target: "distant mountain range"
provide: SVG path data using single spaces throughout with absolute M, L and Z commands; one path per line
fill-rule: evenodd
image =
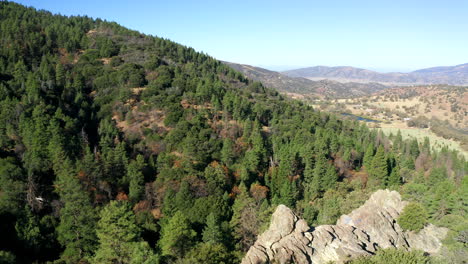
M 363 83 L 372 82 L 378 82 L 383 84 L 398 85 L 421 84 L 438 84 L 461 85 L 468 85 L 468 63 L 454 66 L 437 67 L 422 69 L 407 73 L 400 73 L 396 72 L 390 73 L 381 73 L 369 70 L 347 66 L 332 67 L 322 66 L 318 66 L 298 69 L 281 72 L 281 73 L 290 77 L 300 77 L 312 80 L 319 80 L 324 79 L 333 80 L 341 82 L 359 82 Z
M 353 82 L 343 83 L 332 80 L 323 80 L 315 81 L 305 78 L 293 76 L 289 76 L 281 73 L 249 65 L 225 62 L 224 63 L 247 76 L 248 78 L 262 82 L 266 86 L 277 89 L 281 92 L 311 97 L 317 97 L 344 98 L 354 97 L 367 95 L 388 88 L 387 86 L 377 83 L 361 83 Z

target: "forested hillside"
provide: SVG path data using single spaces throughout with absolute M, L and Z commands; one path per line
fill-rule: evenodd
M 371 191 L 381 188 L 396 189 L 427 210 L 427 220 L 452 229 L 447 243 L 446 259 L 457 261 L 466 256 L 468 164 L 453 152 L 430 153 L 430 143 L 406 142 L 397 135 L 389 139 L 354 121 L 343 121 L 332 115 L 316 111 L 303 103 L 286 98 L 256 82 L 251 81 L 217 60 L 192 49 L 161 38 L 145 35 L 122 27 L 117 24 L 83 17 L 64 17 L 3 1 L 0 7 L 0 263 L 7 263 L 158 263 L 237 263 L 262 230 L 266 228 L 271 213 L 280 202 L 292 208 L 312 225 L 336 222 L 338 216 L 360 206 Z

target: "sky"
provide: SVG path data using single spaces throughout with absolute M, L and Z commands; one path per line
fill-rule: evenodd
M 281 0 L 191 0 L 16 0 L 15 2 L 64 15 L 84 15 L 116 22 L 126 27 L 145 33 L 169 39 L 204 52 L 218 59 L 239 63 L 253 65 L 275 70 L 283 70 L 320 65 L 331 66 L 354 66 L 383 72 L 394 71 L 404 72 L 429 67 L 455 65 L 468 62 L 468 0 L 423 0 L 375 0 L 371 1 L 345 0 Z

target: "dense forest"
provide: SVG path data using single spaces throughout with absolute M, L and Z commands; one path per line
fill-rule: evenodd
M 242 256 L 268 224 L 271 214 L 278 204 L 286 204 L 313 225 L 334 223 L 340 215 L 360 206 L 374 190 L 384 188 L 395 189 L 428 213 L 425 220 L 450 229 L 444 253 L 445 263 L 458 263 L 467 258 L 468 163 L 459 155 L 446 149 L 436 153 L 430 146 L 430 142 L 404 141 L 399 134 L 388 137 L 355 121 L 343 120 L 333 115 L 317 111 L 305 103 L 287 98 L 257 82 L 253 82 L 214 58 L 168 40 L 129 30 L 114 23 L 86 17 L 65 17 L 3 1 L 0 5 L 0 228 L 0 263 L 239 263 Z

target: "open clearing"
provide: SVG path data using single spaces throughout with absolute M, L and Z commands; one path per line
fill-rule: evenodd
M 432 148 L 436 150 L 440 150 L 445 146 L 452 150 L 456 150 L 460 152 L 468 160 L 468 152 L 461 147 L 460 143 L 453 140 L 443 138 L 435 134 L 427 129 L 409 128 L 382 127 L 381 130 L 387 135 L 393 134 L 396 135 L 400 129 L 403 138 L 416 138 L 419 142 L 423 142 L 425 137 L 429 138 Z

